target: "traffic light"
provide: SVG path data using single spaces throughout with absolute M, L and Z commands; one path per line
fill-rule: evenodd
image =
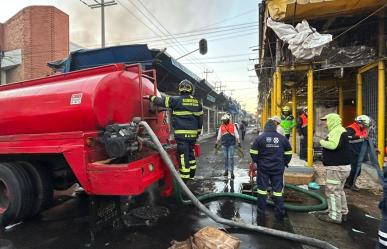
M 206 54 L 208 49 L 207 48 L 207 43 L 206 39 L 201 39 L 199 42 L 199 51 L 202 55 Z

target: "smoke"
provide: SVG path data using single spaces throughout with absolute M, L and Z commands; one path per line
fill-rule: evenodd
M 212 23 L 220 20 L 230 12 L 236 3 L 236 1 L 228 0 L 217 1 L 199 0 L 192 1 L 188 0 L 140 0 L 145 5 L 170 33 L 179 33 L 199 29 Z M 162 37 L 162 34 L 158 27 L 167 34 L 162 28 L 146 10 L 139 4 L 137 0 L 117 0 L 118 5 L 110 6 L 105 8 L 105 36 L 107 45 L 130 44 L 134 39 L 155 37 L 157 39 L 156 33 Z M 84 47 L 99 47 L 101 40 L 101 14 L 100 9 L 91 9 L 78 0 L 64 1 L 57 0 L 54 5 L 69 15 L 70 19 L 70 40 Z M 141 12 L 132 5 L 132 1 L 151 19 L 156 23 L 157 27 L 148 21 Z M 143 24 L 136 19 L 133 14 L 145 22 L 154 32 L 150 30 Z M 153 43 L 162 47 L 167 45 L 160 42 Z M 86 2 L 92 4 L 93 0 L 83 0 Z

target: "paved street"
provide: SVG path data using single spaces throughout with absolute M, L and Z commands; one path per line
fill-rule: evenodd
M 156 187 L 139 198 L 132 199 L 131 206 L 136 207 L 146 205 L 153 205 L 165 207 L 169 209 L 170 214 L 151 227 L 143 227 L 139 226 L 117 232 L 106 232 L 98 234 L 94 248 L 124 248 L 139 249 L 168 248 L 170 241 L 175 240 L 184 240 L 204 226 L 213 226 L 221 228 L 242 240 L 241 248 L 245 249 L 250 248 L 302 248 L 300 245 L 268 236 L 244 231 L 239 229 L 230 229 L 215 223 L 195 208 L 190 206 L 183 206 L 177 203 L 174 198 L 167 199 L 159 198 Z M 1 233 L 1 238 L 11 241 L 16 249 L 34 248 L 47 249 L 51 248 L 60 249 L 87 248 L 90 241 L 88 229 L 88 200 L 83 197 L 73 198 L 63 197 L 57 200 L 59 204 L 41 217 L 20 224 Z M 365 217 L 364 211 L 352 205 L 348 223 L 344 225 L 332 225 L 321 222 L 310 214 L 289 212 L 284 224 L 277 224 L 274 220 L 273 213 L 269 212 L 266 226 L 287 231 L 300 233 L 327 240 L 341 248 L 372 248 L 375 242 L 378 220 Z M 249 160 L 248 149 L 255 135 L 249 133 L 242 144 L 246 157 L 241 160 L 235 156 L 236 161 L 235 180 L 226 179 L 222 176 L 223 172 L 222 156 L 214 151 L 214 137 L 201 141 L 201 154 L 198 165 L 197 180 L 189 186 L 197 194 L 209 192 L 240 192 L 242 183 L 248 183 L 247 168 Z M 206 204 L 212 211 L 223 217 L 250 224 L 256 224 L 256 208 L 253 204 L 227 199 L 210 202 Z M 366 193 L 360 198 L 366 198 Z

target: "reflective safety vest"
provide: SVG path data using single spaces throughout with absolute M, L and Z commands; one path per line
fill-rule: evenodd
M 236 144 L 235 131 L 235 125 L 231 122 L 227 124 L 228 125 L 222 124 L 220 128 L 221 135 L 221 139 L 222 145 L 227 146 L 235 145 Z
M 305 113 L 303 113 L 300 115 L 301 121 L 302 119 L 301 127 L 303 128 L 307 126 L 308 124 L 308 118 Z
M 226 134 L 227 133 L 233 136 L 235 136 L 235 134 L 234 127 L 235 129 L 234 123 L 233 125 L 230 121 L 230 123 L 226 125 L 224 124 L 221 125 L 221 134 L 222 136 Z
M 355 133 L 354 136 L 358 138 L 358 139 L 351 140 L 348 142 L 353 143 L 355 143 L 364 141 L 364 139 L 360 139 L 360 137 L 366 137 L 368 136 L 368 132 L 366 128 L 362 128 L 358 125 L 359 124 L 355 122 L 346 128 L 350 128 L 353 129 Z

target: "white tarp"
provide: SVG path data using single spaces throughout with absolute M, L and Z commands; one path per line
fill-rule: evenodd
M 320 55 L 323 49 L 324 45 L 332 41 L 332 35 L 328 34 L 320 34 L 313 28 L 309 26 L 308 22 L 304 20 L 300 23 L 297 24 L 295 28 L 291 25 L 279 22 L 274 21 L 269 17 L 267 21 L 267 26 L 273 29 L 273 30 L 280 39 L 289 44 L 288 48 L 290 49 L 293 55 L 298 59 L 311 59 L 316 56 Z

